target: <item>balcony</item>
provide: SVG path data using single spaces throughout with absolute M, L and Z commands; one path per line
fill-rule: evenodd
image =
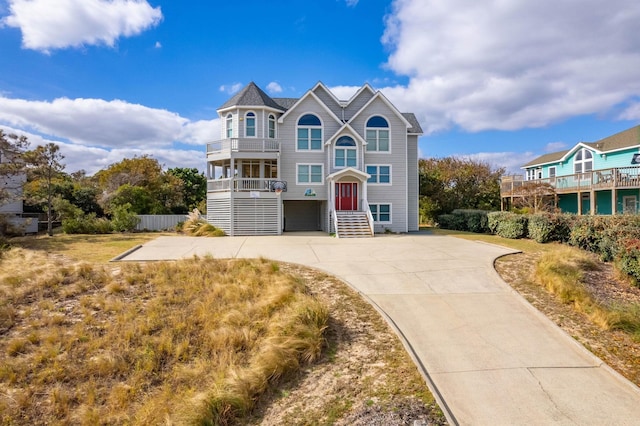
M 523 188 L 533 184 L 547 184 L 551 186 L 557 194 L 561 194 L 592 191 L 620 189 L 640 188 L 640 166 L 606 169 L 571 175 L 525 181 L 523 176 L 518 175 L 512 176 L 503 176 L 501 179 L 501 197 L 505 197 L 518 196 L 523 194 Z
M 252 158 L 276 158 L 280 150 L 280 141 L 275 139 L 243 138 L 233 138 L 212 142 L 207 144 L 207 156 L 209 160 L 229 158 L 236 153 L 243 153 L 242 157 Z
M 225 178 L 221 179 L 209 180 L 207 183 L 207 188 L 208 192 L 275 192 L 275 188 L 279 186 L 286 191 L 286 182 L 277 179 L 247 178 Z M 276 182 L 280 182 L 282 185 L 275 185 Z

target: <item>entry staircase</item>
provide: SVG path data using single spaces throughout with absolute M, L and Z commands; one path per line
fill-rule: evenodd
M 367 213 L 359 211 L 336 211 L 337 227 L 336 233 L 339 238 L 352 238 L 373 237 Z

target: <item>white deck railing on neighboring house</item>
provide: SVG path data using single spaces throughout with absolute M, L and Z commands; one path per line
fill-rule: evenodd
M 275 139 L 243 138 L 231 138 L 218 141 L 207 143 L 207 154 L 227 154 L 233 152 L 280 152 L 280 142 Z
M 529 180 L 524 180 L 524 177 L 520 175 L 510 176 L 503 176 L 501 179 L 501 196 L 516 196 L 525 191 L 527 187 L 533 184 L 547 184 L 551 186 L 557 194 L 570 193 L 580 191 L 634 188 L 640 188 L 640 166 L 632 166 L 628 167 L 614 168 L 554 177 Z

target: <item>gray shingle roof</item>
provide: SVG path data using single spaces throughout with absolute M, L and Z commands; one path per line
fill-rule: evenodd
M 241 90 L 224 104 L 219 109 L 235 106 L 265 106 L 281 110 L 283 108 L 278 104 L 255 84 L 254 82 L 251 82 Z
M 286 111 L 287 110 L 293 106 L 299 99 L 297 98 L 273 98 L 274 102 L 281 106 L 280 107 Z
M 403 117 L 411 124 L 411 128 L 408 129 L 408 133 L 416 134 L 420 134 L 424 133 L 414 113 L 402 113 Z
M 640 125 L 639 125 L 602 139 L 595 142 L 583 142 L 583 144 L 589 146 L 602 152 L 607 152 L 631 147 L 640 145 Z M 522 167 L 528 167 L 558 161 L 571 150 L 563 150 L 565 151 L 556 152 L 543 155 L 523 165 Z

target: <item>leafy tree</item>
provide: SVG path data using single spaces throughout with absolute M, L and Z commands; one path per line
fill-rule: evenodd
M 39 198 L 45 201 L 48 218 L 48 235 L 53 236 L 52 224 L 53 220 L 53 201 L 56 195 L 56 191 L 65 166 L 60 162 L 65 158 L 59 151 L 59 146 L 53 143 L 48 143 L 24 154 L 24 159 L 28 166 L 28 181 L 30 196 L 36 199 Z
M 139 214 L 158 214 L 169 213 L 174 209 L 183 204 L 182 191 L 182 181 L 174 175 L 163 172 L 162 167 L 157 160 L 146 156 L 141 156 L 122 160 L 97 173 L 95 177 L 102 193 L 99 202 L 105 212 L 112 214 L 116 206 L 129 203 L 133 212 Z
M 419 161 L 420 208 L 422 220 L 433 221 L 441 214 L 450 213 L 456 209 L 472 209 L 495 210 L 500 208 L 500 178 L 505 168 L 493 169 L 489 164 L 479 161 L 454 157 L 441 158 L 423 159 Z
M 182 190 L 184 206 L 184 211 L 179 212 L 184 213 L 198 207 L 206 198 L 207 184 L 207 180 L 203 172 L 199 172 L 197 168 L 176 168 L 168 169 L 167 173 L 176 177 L 182 181 Z
M 518 197 L 514 199 L 514 205 L 519 208 L 526 209 L 529 213 L 550 212 L 555 209 L 555 188 L 550 184 L 545 182 L 527 181 L 518 189 Z
M 122 232 L 129 232 L 133 231 L 140 222 L 140 219 L 136 213 L 131 210 L 131 204 L 126 203 L 116 207 L 113 212 L 112 217 L 112 226 L 115 231 Z

